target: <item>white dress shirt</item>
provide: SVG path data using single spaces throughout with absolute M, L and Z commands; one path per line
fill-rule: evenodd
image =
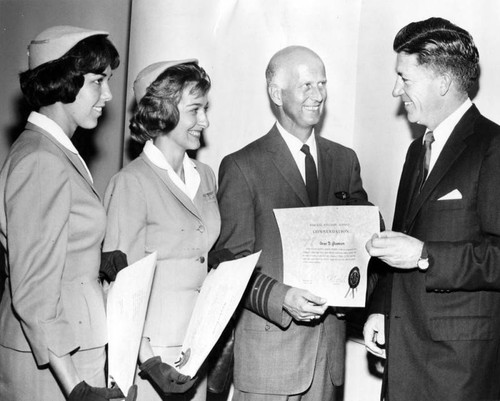
M 434 139 L 435 139 L 432 145 L 431 157 L 429 167 L 429 175 L 432 170 L 437 160 L 447 141 L 453 130 L 459 121 L 467 111 L 472 105 L 471 99 L 467 98 L 467 100 L 456 110 L 436 127 L 433 131 Z
M 316 171 L 318 171 L 317 152 L 317 147 L 314 133 L 314 129 L 311 134 L 305 143 L 303 143 L 295 136 L 286 131 L 280 124 L 278 121 L 276 125 L 279 131 L 287 145 L 294 159 L 302 177 L 305 183 L 306 182 L 305 165 L 305 159 L 306 155 L 301 151 L 302 146 L 305 144 L 309 146 L 311 154 L 314 160 L 316 167 Z

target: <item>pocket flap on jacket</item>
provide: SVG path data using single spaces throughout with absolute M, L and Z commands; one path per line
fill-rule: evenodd
M 493 336 L 491 325 L 492 318 L 486 316 L 466 316 L 462 317 L 452 317 L 430 318 L 430 328 L 431 336 L 434 341 L 456 341 L 479 340 L 491 340 Z

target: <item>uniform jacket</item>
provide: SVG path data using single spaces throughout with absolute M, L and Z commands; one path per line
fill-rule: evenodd
M 262 273 L 255 276 L 245 300 L 247 308 L 243 310 L 237 325 L 235 347 L 235 386 L 242 391 L 270 394 L 296 394 L 306 390 L 312 381 L 321 328 L 328 339 L 328 359 L 332 382 L 339 386 L 343 381 L 345 343 L 345 322 L 328 312 L 320 325 L 296 324 L 282 308 L 285 295 L 289 287 L 283 284 L 283 261 L 280 234 L 273 212 L 274 208 L 306 207 L 310 205 L 304 182 L 289 150 L 275 125 L 269 133 L 237 152 L 225 157 L 220 166 L 218 196 L 222 220 L 222 228 L 217 248 L 226 248 L 239 256 L 262 250 L 258 267 Z M 340 205 L 366 202 L 367 198 L 361 182 L 359 164 L 354 151 L 317 136 L 319 193 L 319 205 Z
M 86 349 L 102 346 L 107 342 L 105 309 L 102 289 L 98 281 L 101 248 L 105 227 L 105 213 L 99 198 L 80 159 L 61 145 L 49 134 L 34 124 L 28 123 L 25 130 L 13 145 L 0 175 L 0 191 L 2 198 L 0 205 L 0 240 L 7 252 L 8 259 L 5 291 L 0 306 L 0 345 L 22 351 L 32 351 L 39 366 L 48 363 L 48 349 L 60 356 L 79 348 Z
M 119 249 L 127 255 L 130 264 L 153 252 L 158 251 L 158 260 L 147 314 L 144 336 L 149 337 L 153 346 L 177 346 L 182 345 L 192 311 L 202 284 L 207 274 L 207 254 L 219 235 L 220 227 L 220 218 L 216 196 L 216 185 L 214 173 L 209 167 L 194 160 L 201 179 L 200 187 L 193 201 L 172 182 L 166 171 L 156 167 L 143 152 L 139 157 L 130 163 L 111 179 L 105 195 L 105 205 L 108 216 L 108 222 L 103 250 Z
M 389 400 L 485 400 L 500 398 L 500 276 L 500 127 L 482 116 L 473 105 L 461 119 L 450 136 L 419 194 L 412 196 L 418 177 L 418 161 L 423 139 L 418 138 L 410 146 L 403 170 L 398 193 L 393 230 L 404 232 L 425 242 L 428 249 L 430 266 L 426 272 L 417 270 L 392 272 L 376 286 L 373 309 L 386 314 L 386 333 L 388 344 L 388 359 L 386 368 Z M 462 194 L 454 199 L 439 199 L 456 190 Z

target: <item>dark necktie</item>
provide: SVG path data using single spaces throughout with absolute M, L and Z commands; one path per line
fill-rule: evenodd
M 310 202 L 312 206 L 318 206 L 318 180 L 315 162 L 310 152 L 309 146 L 304 144 L 300 150 L 305 154 L 305 166 L 306 184 L 306 188 Z
M 432 144 L 434 141 L 433 131 L 429 131 L 425 134 L 424 139 L 424 147 L 425 149 L 424 156 L 421 168 L 422 173 L 420 185 L 420 190 L 421 190 L 424 184 L 426 179 L 429 172 L 430 161 L 431 157 L 431 150 Z

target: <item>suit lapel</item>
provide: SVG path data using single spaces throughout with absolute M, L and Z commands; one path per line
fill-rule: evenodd
M 198 210 L 191 199 L 171 180 L 166 170 L 161 169 L 153 164 L 147 157 L 143 152 L 140 156 L 156 175 L 160 178 L 167 188 L 178 201 L 191 213 L 196 217 L 201 220 L 201 216 Z M 201 190 L 201 182 L 200 187 L 197 191 Z
M 415 197 L 410 209 L 407 220 L 409 225 L 413 222 L 419 210 L 445 175 L 467 147 L 465 139 L 473 133 L 473 124 L 479 113 L 476 107 L 472 106 L 465 114 L 456 126 L 452 132 L 427 179 L 420 193 Z
M 70 151 L 65 147 L 50 134 L 41 128 L 34 124 L 29 123 L 26 125 L 26 129 L 38 132 L 50 141 L 62 151 L 62 152 L 71 163 L 78 172 L 84 179 L 87 183 L 92 191 L 100 200 L 100 196 L 93 184 L 87 171 L 84 166 L 82 162 L 77 155 Z
M 303 179 L 292 155 L 286 143 L 277 129 L 275 124 L 265 138 L 264 147 L 270 155 L 272 162 L 283 177 L 305 206 L 311 206 Z

